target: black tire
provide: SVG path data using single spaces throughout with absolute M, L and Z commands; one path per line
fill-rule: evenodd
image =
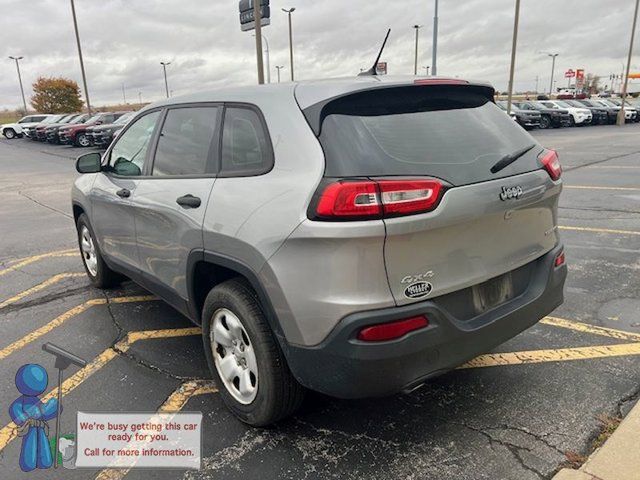
M 12 139 L 16 138 L 17 135 L 14 129 L 12 128 L 6 128 L 3 133 L 6 138 L 11 140 Z
M 549 117 L 547 116 L 542 116 L 541 119 L 540 124 L 540 128 L 543 129 L 547 129 L 551 127 L 551 121 Z
M 85 133 L 79 133 L 76 137 L 75 142 L 75 146 L 80 147 L 87 147 L 91 146 L 91 143 L 89 139 L 86 135 Z
M 123 277 L 114 271 L 105 263 L 97 242 L 95 235 L 86 215 L 84 213 L 79 216 L 76 226 L 78 241 L 80 252 L 83 259 L 83 265 L 88 276 L 93 286 L 102 289 L 113 287 L 122 281 Z M 94 275 L 87 266 L 87 261 L 83 252 L 81 234 L 84 226 L 86 227 L 92 239 L 95 248 L 96 264 L 97 270 Z
M 576 127 L 576 123 L 574 118 L 575 117 L 571 116 L 569 118 L 569 125 L 572 127 Z
M 295 379 L 289 369 L 282 351 L 266 320 L 256 293 L 244 279 L 238 278 L 223 282 L 212 289 L 207 296 L 203 307 L 202 320 L 204 348 L 208 364 L 225 404 L 238 419 L 247 424 L 254 426 L 268 426 L 293 414 L 300 406 L 304 397 L 304 389 Z M 215 365 L 210 334 L 213 317 L 221 308 L 229 310 L 239 319 L 255 352 L 258 372 L 257 381 L 257 393 L 251 403 L 243 404 L 230 393 L 222 380 Z

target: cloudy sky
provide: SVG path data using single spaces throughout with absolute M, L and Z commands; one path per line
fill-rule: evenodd
M 123 83 L 128 101 L 151 101 L 164 97 L 164 86 L 160 61 L 168 61 L 169 88 L 176 95 L 223 85 L 256 83 L 255 42 L 251 34 L 240 32 L 237 0 L 76 0 L 76 8 L 92 104 L 99 106 L 121 102 Z M 431 65 L 433 0 L 271 0 L 272 22 L 263 32 L 270 45 L 272 81 L 276 81 L 276 65 L 284 65 L 283 78 L 289 76 L 287 18 L 281 7 L 293 7 L 296 80 L 355 75 L 361 68 L 370 66 L 387 28 L 393 29 L 383 59 L 389 63 L 389 74 L 413 74 L 414 32 L 412 25 L 421 23 L 419 66 Z M 559 86 L 565 83 L 562 73 L 569 68 L 583 68 L 588 72 L 607 77 L 612 73 L 620 73 L 627 54 L 634 0 L 522 0 L 515 82 L 517 90 L 535 89 L 537 75 L 541 89 L 548 89 L 551 61 L 543 52 L 559 52 L 556 73 Z M 0 0 L 0 108 L 15 108 L 21 104 L 15 66 L 8 56 L 25 56 L 21 64 L 26 94 L 31 95 L 31 85 L 38 76 L 64 76 L 81 82 L 69 0 Z M 488 80 L 499 90 L 505 90 L 508 77 L 515 0 L 440 0 L 438 74 Z M 631 64 L 640 71 L 640 48 Z

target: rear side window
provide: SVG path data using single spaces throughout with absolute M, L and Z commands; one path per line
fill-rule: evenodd
M 221 174 L 225 176 L 245 176 L 262 174 L 270 170 L 273 164 L 273 156 L 269 139 L 261 118 L 255 110 L 249 108 L 229 107 L 225 111 L 222 140 Z
M 537 144 L 531 136 L 491 101 L 490 96 L 471 87 L 423 86 L 394 88 L 363 92 L 338 100 L 337 104 L 324 106 L 320 137 L 326 160 L 325 176 L 331 177 L 394 176 L 430 176 L 440 178 L 454 185 L 462 185 L 526 172 L 538 169 L 537 155 L 543 148 L 535 148 L 514 163 L 495 174 L 490 172 L 491 167 L 506 155 Z
M 219 111 L 219 107 L 191 107 L 172 109 L 168 110 L 166 118 L 162 128 L 155 155 L 152 175 L 157 176 L 184 175 L 201 175 L 213 172 L 213 162 L 209 160 L 215 131 L 217 127 Z

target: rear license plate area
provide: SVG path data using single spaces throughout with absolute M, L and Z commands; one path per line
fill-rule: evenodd
M 514 294 L 513 283 L 511 272 L 505 274 L 472 287 L 472 293 L 474 308 L 477 314 L 485 312 L 502 304 L 513 298 Z

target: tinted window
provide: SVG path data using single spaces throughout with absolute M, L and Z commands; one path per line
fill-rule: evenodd
M 170 109 L 167 114 L 158 143 L 153 166 L 153 176 L 180 175 L 200 175 L 213 172 L 213 168 L 208 161 L 215 130 L 217 126 L 219 110 L 217 107 L 195 107 L 189 108 Z
M 536 148 L 497 174 L 490 173 L 491 167 L 506 155 L 536 144 L 535 140 L 494 104 L 486 94 L 474 93 L 473 89 L 424 87 L 394 88 L 388 93 L 377 91 L 354 94 L 356 100 L 344 99 L 336 107 L 329 104 L 324 108 L 330 112 L 324 120 L 319 138 L 324 150 L 326 161 L 325 176 L 333 177 L 415 175 L 426 175 L 438 177 L 457 185 L 471 183 L 538 169 L 537 155 L 542 148 Z
M 222 173 L 229 175 L 247 175 L 263 173 L 271 168 L 273 160 L 269 142 L 260 118 L 254 110 L 246 108 L 226 108 L 225 114 L 222 143 Z
M 117 140 L 111 152 L 109 164 L 116 174 L 128 176 L 136 176 L 141 175 L 146 155 L 152 136 L 157 121 L 160 113 L 156 111 L 148 114 L 140 118 L 131 125 Z

